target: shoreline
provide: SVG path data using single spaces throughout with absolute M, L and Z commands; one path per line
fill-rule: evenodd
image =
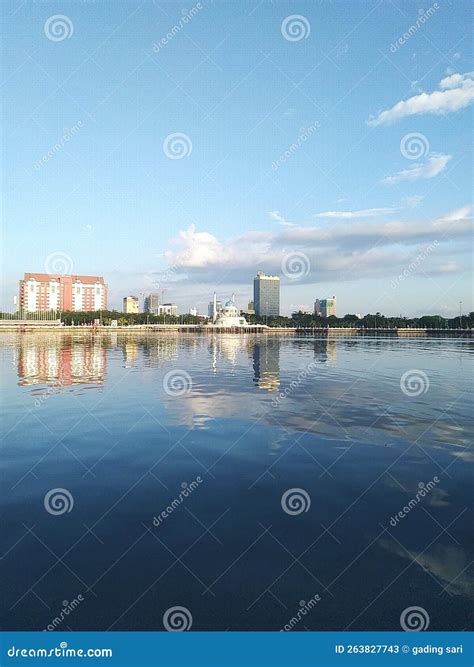
M 440 329 L 376 328 L 372 329 L 350 328 L 293 328 L 256 326 L 237 328 L 233 328 L 193 325 L 132 325 L 117 327 L 95 326 L 66 326 L 34 323 L 36 324 L 0 325 L 0 332 L 11 334 L 51 333 L 68 334 L 99 337 L 112 335 L 117 333 L 129 335 L 152 334 L 158 335 L 171 334 L 177 336 L 187 335 L 200 336 L 228 335 L 249 336 L 289 336 L 306 337 L 312 336 L 325 337 L 351 337 L 406 338 L 420 337 L 427 338 L 455 337 L 460 338 L 473 338 L 474 329 Z

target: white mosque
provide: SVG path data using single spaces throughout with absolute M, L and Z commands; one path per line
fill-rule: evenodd
M 214 293 L 213 302 L 213 315 L 211 325 L 218 327 L 247 327 L 249 326 L 245 318 L 240 315 L 239 311 L 235 305 L 235 297 L 233 294 L 231 300 L 227 301 L 222 309 L 218 311 L 217 308 L 217 300 L 216 293 Z

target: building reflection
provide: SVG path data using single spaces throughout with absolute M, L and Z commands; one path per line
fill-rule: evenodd
M 260 389 L 271 391 L 277 390 L 280 386 L 280 346 L 281 342 L 278 338 L 267 338 L 255 341 L 253 348 L 253 360 L 254 382 Z
M 130 368 L 134 364 L 138 357 L 139 351 L 139 347 L 138 342 L 134 339 L 129 339 L 124 342 L 123 348 L 125 368 Z
M 23 386 L 41 384 L 58 384 L 64 386 L 83 384 L 103 384 L 106 365 L 106 352 L 99 339 L 85 339 L 75 340 L 70 338 L 66 340 L 62 337 L 45 338 L 42 336 L 20 336 L 18 348 L 18 384 Z
M 30 336 L 25 333 L 18 338 L 17 364 L 19 385 L 58 384 L 63 386 L 85 384 L 103 384 L 107 361 L 107 351 L 116 348 L 121 349 L 125 367 L 129 368 L 142 362 L 145 366 L 158 366 L 165 361 L 171 361 L 177 358 L 178 342 L 176 338 L 133 338 L 112 333 L 109 337 L 86 337 L 82 335 L 76 338 L 67 334 L 49 337 L 36 334 Z
M 172 361 L 177 359 L 178 353 L 178 340 L 176 337 L 162 338 L 158 338 L 151 336 L 139 341 L 139 345 L 143 358 L 143 363 L 148 366 L 159 366 L 165 361 Z M 126 361 L 131 359 L 127 355 L 127 347 L 125 344 L 124 349 L 124 356 Z M 128 350 L 133 354 L 131 348 Z
M 241 337 L 237 336 L 221 336 L 214 336 L 209 339 L 209 352 L 211 356 L 213 372 L 216 372 L 220 361 L 224 361 L 234 367 L 237 362 L 239 352 L 241 352 L 243 346 Z
M 335 362 L 337 358 L 337 341 L 334 339 L 330 339 L 327 338 L 317 339 L 314 340 L 314 353 L 316 361 L 324 363 L 328 361 Z

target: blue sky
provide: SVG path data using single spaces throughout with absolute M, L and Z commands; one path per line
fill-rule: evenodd
M 469 35 L 470 3 L 464 1 L 423 4 L 416 2 L 167 2 L 17 2 L 3 3 L 4 195 L 2 307 L 10 307 L 23 271 L 61 271 L 104 275 L 109 285 L 109 305 L 118 307 L 124 295 L 165 289 L 165 300 L 177 302 L 182 313 L 196 304 L 203 313 L 214 289 L 225 300 L 234 290 L 242 307 L 252 297 L 252 279 L 258 268 L 282 275 L 282 309 L 312 308 L 313 299 L 337 295 L 339 315 L 349 312 L 416 315 L 437 312 L 449 316 L 473 309 L 471 283 L 471 112 L 474 90 Z

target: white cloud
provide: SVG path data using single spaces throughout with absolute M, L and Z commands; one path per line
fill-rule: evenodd
M 313 215 L 317 218 L 336 219 L 347 219 L 370 218 L 393 213 L 397 209 L 391 208 L 374 208 L 355 211 L 326 211 Z
M 196 232 L 194 223 L 186 230 L 179 231 L 179 238 L 173 242 L 181 247 L 177 254 L 170 251 L 164 253 L 165 258 L 174 265 L 181 266 L 185 266 L 197 268 L 219 263 L 228 259 L 226 249 L 218 240 L 215 236 L 206 232 Z
M 467 235 L 471 227 L 471 206 L 465 206 L 433 221 L 424 220 L 419 222 L 413 221 L 399 220 L 382 223 L 377 222 L 363 223 L 356 225 L 344 223 L 336 224 L 329 229 L 317 227 L 296 227 L 284 231 L 272 240 L 272 245 L 292 245 L 302 247 L 312 246 L 324 255 L 328 251 L 322 246 L 332 246 L 337 251 L 353 250 L 359 247 L 368 247 L 399 243 L 403 244 L 416 243 L 432 239 L 436 235 L 445 234 L 453 237 Z
M 288 221 L 277 211 L 270 211 L 269 214 L 270 218 L 274 221 L 275 221 L 284 226 L 293 226 L 293 223 L 292 223 Z
M 451 155 L 439 154 L 432 154 L 425 163 L 418 163 L 407 169 L 400 171 L 395 175 L 384 178 L 382 182 L 391 185 L 404 181 L 415 181 L 421 179 L 427 179 L 435 177 L 443 171 L 451 158 Z
M 444 90 L 450 90 L 458 88 L 463 86 L 467 84 L 471 87 L 473 86 L 474 82 L 473 80 L 474 72 L 469 73 L 465 74 L 454 73 L 442 79 L 439 85 L 440 88 Z
M 453 222 L 461 220 L 466 220 L 470 218 L 471 213 L 472 209 L 470 205 L 466 205 L 462 207 L 451 212 L 440 218 L 435 224 L 441 224 Z
M 466 241 L 472 232 L 471 208 L 466 206 L 436 219 L 377 221 L 362 221 L 355 225 L 350 220 L 337 222 L 330 227 L 319 224 L 311 227 L 291 226 L 276 233 L 256 231 L 223 242 L 207 232 L 196 232 L 193 225 L 172 242 L 176 250 L 166 252 L 167 261 L 175 268 L 176 277 L 191 278 L 202 284 L 243 284 L 249 282 L 257 269 L 280 274 L 282 257 L 293 251 L 304 252 L 309 261 L 310 270 L 303 282 L 312 283 L 329 279 L 333 282 L 343 281 L 348 275 L 358 279 L 366 277 L 376 278 L 386 276 L 388 266 L 393 274 L 405 265 L 415 251 L 437 240 L 436 258 L 433 258 L 431 268 L 437 270 L 437 261 L 444 272 L 455 269 L 452 264 L 455 243 L 462 254 L 468 252 Z
M 256 258 L 265 256 L 271 234 L 267 232 L 251 231 L 228 243 L 222 243 L 212 234 L 205 232 L 197 232 L 193 223 L 187 230 L 180 231 L 178 239 L 172 239 L 172 245 L 177 246 L 177 251 L 170 250 L 164 253 L 165 258 L 172 267 L 179 268 L 186 268 L 199 270 L 211 267 L 224 267 L 241 266 L 246 263 L 252 263 Z
M 375 126 L 393 123 L 402 118 L 425 113 L 440 114 L 455 112 L 466 107 L 474 101 L 474 72 L 462 74 L 456 73 L 442 79 L 439 85 L 440 90 L 429 93 L 424 92 L 399 102 L 389 109 L 381 112 L 376 117 L 372 117 L 366 122 L 370 125 Z

